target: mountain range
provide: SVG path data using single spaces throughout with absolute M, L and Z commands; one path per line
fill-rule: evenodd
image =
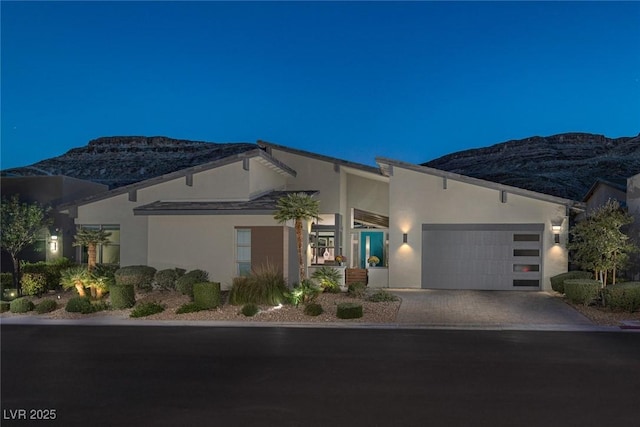
M 533 137 L 500 143 L 489 147 L 460 151 L 422 164 L 425 166 L 574 200 L 581 200 L 597 179 L 618 180 L 640 173 L 640 135 L 634 137 L 608 138 L 604 136 L 585 133 L 568 133 L 546 137 Z M 258 146 L 252 143 L 215 143 L 175 139 L 162 136 L 149 137 L 141 136 L 115 136 L 92 139 L 86 146 L 72 149 L 60 156 L 43 160 L 32 165 L 0 171 L 3 176 L 63 175 L 109 185 L 113 188 L 133 183 L 254 149 Z

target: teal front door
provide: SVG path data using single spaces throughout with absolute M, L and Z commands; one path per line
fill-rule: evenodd
M 368 266 L 367 259 L 371 256 L 377 256 L 380 260 L 379 266 L 384 266 L 384 232 L 361 232 L 361 246 L 360 250 L 361 268 L 365 268 Z

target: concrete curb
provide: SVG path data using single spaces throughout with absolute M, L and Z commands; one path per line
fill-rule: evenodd
M 347 329 L 425 330 L 423 329 L 439 330 L 535 331 L 582 332 L 629 332 L 640 331 L 640 326 L 610 326 L 563 324 L 445 324 L 373 323 L 345 323 L 341 322 L 313 323 L 257 322 L 204 321 L 174 320 L 162 320 L 124 319 L 107 316 L 94 317 L 85 319 L 45 319 L 28 316 L 0 318 L 0 327 L 4 325 L 24 325 L 69 326 L 112 326 L 147 327 L 208 327 L 231 328 L 249 327 L 268 328 Z

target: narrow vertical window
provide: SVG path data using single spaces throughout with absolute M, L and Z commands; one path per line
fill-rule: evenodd
M 238 276 L 248 276 L 251 272 L 251 229 L 236 229 L 236 243 L 237 241 L 236 256 L 237 272 Z

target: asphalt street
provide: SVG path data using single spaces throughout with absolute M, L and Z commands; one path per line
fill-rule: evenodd
M 427 426 L 570 426 L 637 425 L 639 419 L 640 371 L 640 333 L 628 332 L 572 332 L 333 328 L 290 328 L 3 325 L 1 331 L 2 426 Z

